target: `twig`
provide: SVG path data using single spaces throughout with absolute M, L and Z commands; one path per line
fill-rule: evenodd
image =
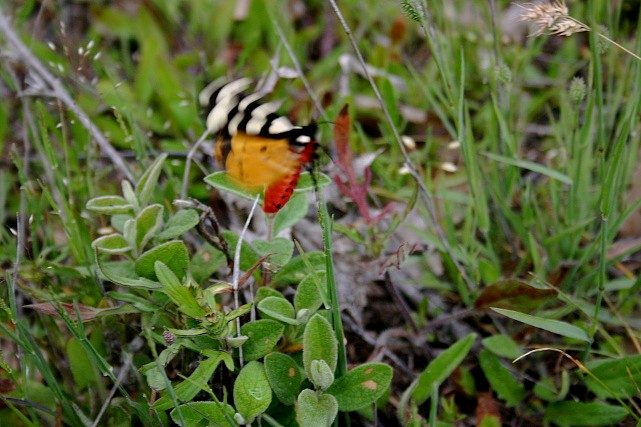
M 60 80 L 50 73 L 47 69 L 31 52 L 22 42 L 11 26 L 7 17 L 0 10 L 0 33 L 26 65 L 35 75 L 45 83 L 51 91 L 48 95 L 58 99 L 71 111 L 91 134 L 101 148 L 109 157 L 118 170 L 126 176 L 126 178 L 133 181 L 133 176 L 122 158 L 105 137 L 84 112 L 74 101 L 68 93 Z
M 240 259 L 242 243 L 258 203 L 260 197 L 257 195 L 254 201 L 253 205 L 243 228 L 239 236 L 234 255 L 234 267 L 232 275 L 232 285 L 234 296 L 235 309 L 239 309 L 239 300 L 238 296 L 240 277 Z M 239 363 L 241 367 L 244 365 L 243 358 L 243 351 L 242 346 L 239 349 Z M 240 336 L 240 319 L 238 316 L 236 319 L 237 336 Z
M 439 223 L 431 195 L 428 191 L 419 173 L 413 164 L 396 128 L 390 113 L 373 79 L 367 69 L 367 65 L 347 23 L 334 0 L 329 1 L 342 26 L 354 50 L 366 76 L 380 104 L 386 119 L 393 133 L 395 139 L 405 160 L 405 164 L 419 187 L 419 194 L 422 202 L 428 212 L 432 224 L 443 246 L 444 250 L 450 257 L 456 268 L 470 291 L 474 290 L 475 286 L 455 256 L 448 241 L 444 231 Z

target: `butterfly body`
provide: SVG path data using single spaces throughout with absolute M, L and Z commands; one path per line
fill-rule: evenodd
M 218 135 L 216 150 L 216 157 L 225 166 L 228 176 L 238 183 L 250 189 L 265 189 L 263 210 L 268 213 L 274 213 L 281 209 L 291 196 L 297 184 L 302 168 L 316 160 L 318 144 L 315 140 L 316 125 L 294 126 L 286 117 L 280 116 L 275 112 L 280 106 L 279 102 L 261 103 L 261 93 L 253 93 L 248 95 L 244 93 L 251 83 L 251 79 L 240 79 L 224 84 L 216 80 L 202 91 L 199 98 L 201 105 L 208 107 L 209 111 L 206 122 L 210 133 Z

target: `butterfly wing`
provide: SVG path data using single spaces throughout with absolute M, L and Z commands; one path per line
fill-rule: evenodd
M 288 201 L 296 186 L 303 166 L 313 161 L 316 157 L 315 125 L 305 126 L 295 126 L 285 117 L 277 115 L 276 111 L 280 106 L 280 102 L 261 103 L 263 94 L 253 93 L 248 95 L 244 93 L 252 80 L 240 79 L 225 84 L 219 80 L 207 86 L 201 93 L 199 97 L 201 105 L 209 109 L 206 122 L 209 131 L 218 135 L 216 150 L 216 157 L 225 167 L 229 176 L 239 184 L 252 189 L 265 188 L 264 212 L 276 213 Z

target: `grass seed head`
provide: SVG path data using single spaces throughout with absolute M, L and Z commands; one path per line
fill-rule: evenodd
M 547 33 L 552 35 L 569 36 L 575 33 L 589 31 L 589 27 L 576 20 L 569 16 L 569 10 L 563 1 L 553 0 L 537 3 L 526 3 L 518 5 L 524 10 L 521 16 L 521 20 L 531 22 L 537 28 L 531 36 L 539 36 Z

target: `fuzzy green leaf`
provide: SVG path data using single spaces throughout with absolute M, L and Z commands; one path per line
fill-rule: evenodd
M 206 243 L 191 257 L 190 270 L 193 278 L 197 283 L 202 284 L 213 275 L 212 274 L 217 271 L 226 264 L 226 259 L 223 253 Z
M 307 195 L 304 193 L 294 192 L 292 196 L 282 209 L 279 210 L 274 217 L 273 222 L 273 231 L 275 236 L 285 229 L 294 225 L 305 217 L 309 209 L 309 204 Z
M 100 196 L 102 197 L 97 197 L 90 200 L 86 203 L 86 208 L 94 212 L 110 215 L 121 214 L 129 214 L 133 212 L 133 206 L 122 197 L 118 196 Z
M 265 371 L 269 382 L 272 389 L 280 401 L 286 405 L 292 405 L 295 401 L 300 389 L 303 379 L 301 372 L 297 364 L 292 357 L 282 353 L 271 353 L 265 356 L 264 363 Z
M 233 393 L 234 401 L 237 411 L 243 418 L 247 424 L 250 424 L 256 417 L 264 412 L 270 405 L 272 398 L 272 392 L 262 363 L 255 361 L 251 361 L 241 370 L 234 384 Z
M 315 314 L 310 320 L 306 326 L 303 338 L 303 359 L 305 372 L 308 378 L 312 378 L 311 366 L 313 360 L 324 360 L 333 372 L 335 371 L 337 362 L 337 341 L 333 330 L 330 324 L 324 317 L 319 314 Z
M 298 422 L 301 427 L 326 427 L 332 424 L 338 412 L 338 404 L 334 396 L 327 394 L 319 394 L 309 389 L 305 389 L 300 394 L 296 403 L 296 417 Z
M 241 335 L 249 337 L 243 345 L 243 355 L 245 359 L 250 361 L 259 359 L 271 351 L 281 338 L 285 327 L 282 323 L 272 320 L 264 319 L 246 323 L 241 327 Z
M 138 251 L 142 251 L 145 246 L 163 224 L 163 217 L 164 209 L 162 205 L 158 204 L 153 204 L 143 209 L 136 217 L 136 247 Z
M 167 153 L 163 153 L 149 166 L 139 180 L 136 186 L 136 194 L 140 206 L 144 206 L 148 204 L 154 189 L 157 187 L 159 177 L 164 161 L 167 157 Z
M 153 281 L 143 277 L 137 277 L 134 271 L 134 263 L 131 261 L 112 261 L 108 262 L 101 259 L 97 251 L 96 256 L 96 261 L 99 267 L 99 271 L 105 279 L 120 285 L 133 288 L 148 289 L 157 289 L 161 287 L 161 285 L 155 281 Z
M 294 244 L 291 239 L 286 239 L 281 237 L 277 237 L 271 241 L 256 240 L 252 242 L 252 246 L 259 255 L 263 255 L 272 254 L 268 259 L 269 263 L 274 265 L 279 268 L 289 262 L 292 257 L 294 248 Z
M 270 296 L 261 300 L 258 304 L 257 307 L 263 318 L 272 319 L 291 325 L 297 325 L 298 321 L 296 320 L 294 308 L 289 301 L 283 298 L 274 296 Z
M 178 212 L 170 217 L 165 226 L 162 232 L 157 235 L 158 239 L 163 240 L 177 238 L 194 227 L 199 223 L 199 215 L 194 209 L 187 209 L 178 211 Z
M 117 233 L 114 233 L 109 235 L 101 237 L 97 239 L 92 242 L 92 246 L 98 251 L 105 253 L 112 254 L 124 254 L 131 251 L 131 247 L 126 240 L 122 235 Z
M 321 291 L 317 285 L 315 277 L 310 274 L 301 281 L 298 287 L 294 300 L 295 309 L 297 313 L 303 309 L 307 309 L 313 314 L 321 305 L 323 300 L 321 295 Z M 323 284 L 325 283 L 325 271 L 318 273 L 319 282 Z
M 391 383 L 393 371 L 389 365 L 381 363 L 368 363 L 359 366 L 335 380 L 333 384 L 326 391 L 326 393 L 335 396 L 338 403 L 339 410 L 344 411 L 351 411 L 356 410 L 373 403 L 381 397 L 388 389 Z
M 273 282 L 285 285 L 296 285 L 310 273 L 307 269 L 301 256 L 296 256 L 278 271 L 273 278 Z M 325 255 L 321 252 L 316 251 L 306 253 L 307 260 L 311 263 L 313 269 L 317 272 L 325 271 Z
M 169 267 L 160 261 L 155 261 L 155 272 L 164 292 L 177 306 L 180 311 L 193 318 L 200 318 L 205 316 L 205 312 L 189 289 L 181 284 L 179 280 Z
M 317 390 L 323 391 L 330 387 L 334 381 L 334 374 L 331 368 L 327 364 L 324 360 L 312 360 L 310 370 L 311 376 L 309 379 Z
M 153 280 L 157 280 L 156 274 L 154 268 L 156 261 L 160 261 L 166 265 L 177 277 L 181 278 L 185 276 L 185 271 L 189 264 L 189 257 L 187 249 L 183 241 L 174 240 L 167 242 L 155 247 L 144 253 L 135 261 L 135 270 L 138 275 Z
M 209 175 L 203 179 L 205 182 L 213 187 L 236 195 L 249 200 L 253 201 L 257 194 L 262 194 L 261 190 L 248 188 L 240 184 L 228 176 L 227 171 L 220 171 Z M 258 203 L 262 205 L 262 200 Z

